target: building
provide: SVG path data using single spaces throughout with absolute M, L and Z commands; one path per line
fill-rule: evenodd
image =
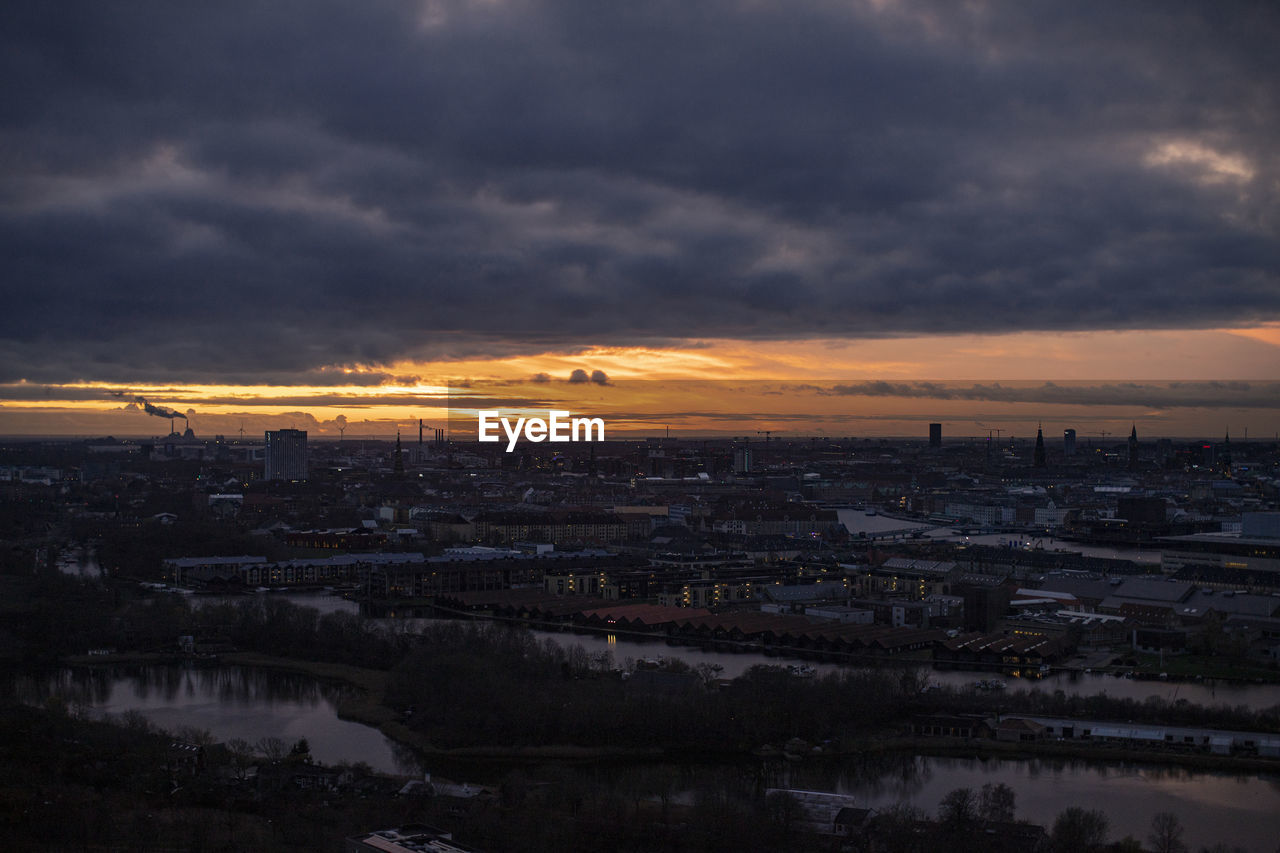
M 929 426 L 929 446 L 933 448 L 940 448 L 942 443 L 942 423 L 931 423 Z
M 265 432 L 265 480 L 303 481 L 308 478 L 307 432 L 293 429 L 283 429 Z
M 1243 513 L 1240 533 L 1203 533 L 1157 538 L 1162 550 L 1162 567 L 1165 572 L 1193 582 L 1280 592 L 1280 512 L 1247 512 Z
M 346 838 L 344 844 L 344 853 L 440 853 L 474 853 L 475 849 L 453 840 L 451 833 L 436 827 L 423 824 L 407 824 L 399 827 Z
M 1073 457 L 1076 452 L 1076 430 L 1072 429 L 1065 429 L 1063 437 L 1064 447 L 1064 456 L 1069 457 Z

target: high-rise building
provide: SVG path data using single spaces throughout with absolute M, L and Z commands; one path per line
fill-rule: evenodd
M 940 448 L 942 443 L 942 423 L 931 423 L 929 426 L 929 446 L 935 448 Z
M 272 480 L 301 481 L 308 478 L 307 432 L 293 429 L 283 429 L 275 431 L 265 431 L 265 479 Z
M 750 473 L 752 469 L 751 451 L 749 447 L 739 447 L 734 450 L 733 459 L 734 474 L 741 474 Z
M 1076 430 L 1072 429 L 1065 429 L 1063 438 L 1064 444 L 1064 456 L 1069 457 L 1074 456 L 1076 451 Z

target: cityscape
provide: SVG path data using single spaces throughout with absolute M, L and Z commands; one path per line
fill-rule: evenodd
M 520 444 L 516 452 L 426 428 L 394 440 L 311 440 L 305 430 L 268 430 L 261 439 L 198 436 L 189 428 L 149 440 L 22 441 L 5 443 L 6 577 L 16 598 L 54 596 L 71 619 L 47 637 L 35 609 L 11 611 L 6 652 L 17 700 L 89 720 L 114 715 L 146 733 L 174 725 L 144 772 L 227 810 L 227 826 L 269 845 L 321 845 L 324 828 L 353 849 L 508 849 L 510 825 L 534 805 L 550 822 L 531 847 L 584 832 L 676 849 L 706 845 L 702 796 L 724 797 L 740 828 L 749 813 L 770 847 L 908 849 L 950 826 L 1012 849 L 1055 845 L 1092 827 L 1098 843 L 1145 836 L 1157 815 L 1194 844 L 1268 844 L 1279 791 L 1269 780 L 1280 755 L 1280 446 L 1273 440 L 1180 440 L 1123 435 L 952 438 L 935 422 L 920 437 L 895 439 L 753 436 Z M 262 836 L 265 814 L 338 802 L 331 816 Z M 1223 786 L 1249 785 L 1231 809 L 1256 815 L 1256 833 L 1223 819 Z M 1102 796 L 1108 767 L 1138 773 L 1144 789 Z M 367 797 L 389 824 L 343 834 Z M 566 784 L 593 805 L 576 814 L 557 804 Z M 1066 800 L 1037 789 L 1050 783 L 1077 791 Z M 966 782 L 934 795 L 932 776 Z M 345 682 L 348 694 L 328 694 L 317 679 Z M 255 728 L 261 714 L 279 720 L 273 734 Z M 547 775 L 560 759 L 575 779 Z
M 0 7 L 0 281 L 0 843 L 10 850 L 523 853 L 586 851 L 757 853 L 1277 853 L 1280 849 L 1280 102 L 1280 6 L 1259 0 L 1059 5 L 1000 0 L 814 0 L 607 4 L 571 0 L 102 4 L 11 2 Z

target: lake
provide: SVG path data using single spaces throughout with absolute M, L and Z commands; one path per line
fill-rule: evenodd
M 13 686 L 19 700 L 36 705 L 55 695 L 96 715 L 108 714 L 116 716 L 136 710 L 157 726 L 170 731 L 191 727 L 208 731 L 218 742 L 242 738 L 252 744 L 263 738 L 278 737 L 290 745 L 306 737 L 314 759 L 325 764 L 364 762 L 380 772 L 416 775 L 420 770 L 414 757 L 374 728 L 337 718 L 337 705 L 343 690 L 306 676 L 244 667 L 117 666 L 63 669 L 49 676 L 23 676 Z

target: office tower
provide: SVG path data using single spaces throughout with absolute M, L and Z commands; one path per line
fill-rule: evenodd
M 1064 456 L 1069 457 L 1074 456 L 1076 451 L 1076 431 L 1073 429 L 1065 429 L 1063 438 L 1064 442 Z
M 931 423 L 929 426 L 929 446 L 935 448 L 940 448 L 942 443 L 942 423 Z
M 272 480 L 301 481 L 308 478 L 307 449 L 307 432 L 291 429 L 284 429 L 275 431 L 265 431 L 265 479 Z

